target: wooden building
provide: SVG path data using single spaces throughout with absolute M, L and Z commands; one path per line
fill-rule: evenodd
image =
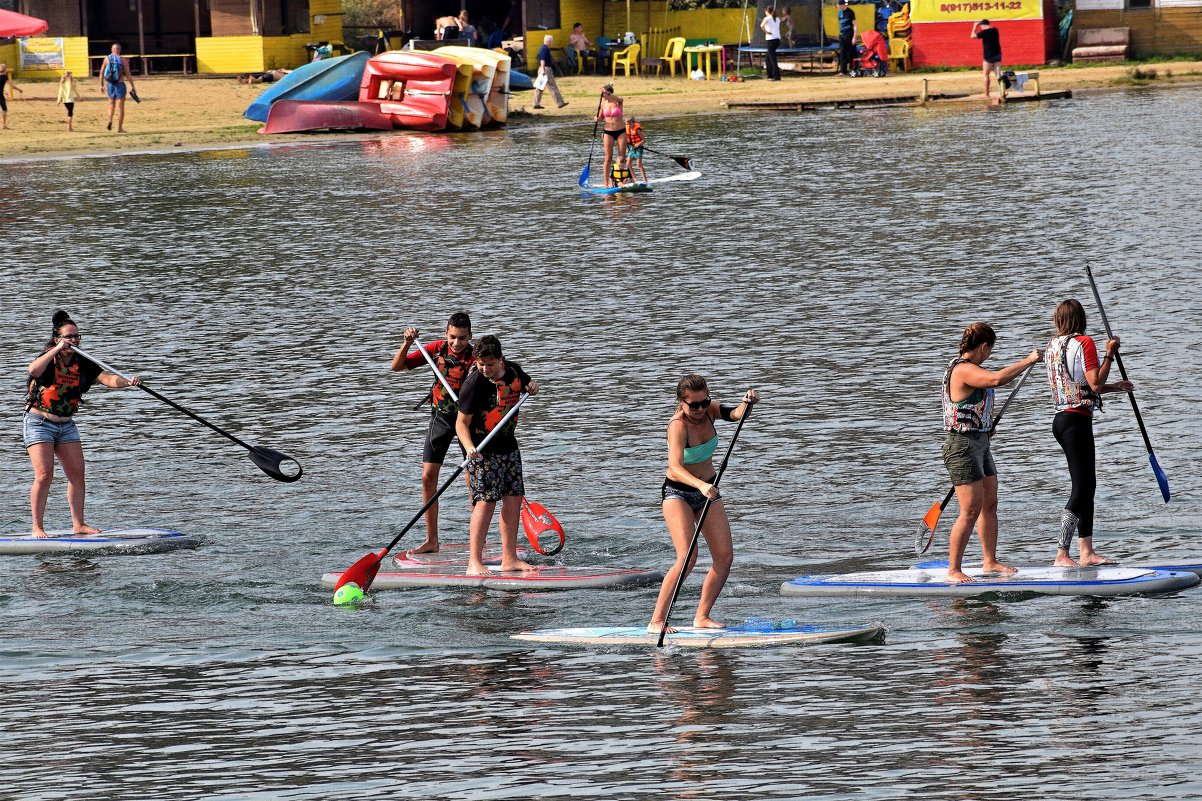
M 1144 58 L 1155 55 L 1202 55 L 1202 0 L 1076 0 L 1074 26 L 1075 30 L 1102 28 L 1129 28 L 1131 53 L 1133 58 Z

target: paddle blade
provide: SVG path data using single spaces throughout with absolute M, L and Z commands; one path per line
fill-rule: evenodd
M 935 503 L 926 514 L 917 528 L 914 545 L 916 554 L 926 553 L 933 541 L 935 530 L 944 507 L 940 503 Z
M 1154 453 L 1149 450 L 1149 461 L 1154 473 L 1162 495 L 1167 504 L 1170 499 L 1170 491 L 1168 481 L 1166 475 L 1159 465 Z
M 578 183 L 580 187 L 587 188 L 590 175 L 590 171 L 591 163 L 587 163 L 581 174 Z
M 373 581 L 380 567 L 381 561 L 387 553 L 389 549 L 382 549 L 379 553 L 373 552 L 366 555 L 345 571 L 335 584 L 335 592 L 344 585 L 352 582 L 358 585 L 365 593 Z
M 566 537 L 562 527 L 556 519 L 538 502 L 530 503 L 524 496 L 521 505 L 521 518 L 524 530 L 531 545 L 538 554 L 546 556 L 553 556 L 561 551 L 566 541 Z M 552 531 L 558 535 L 559 542 L 552 550 L 544 550 L 541 544 L 541 538 Z
M 675 156 L 671 157 L 676 163 L 684 169 L 690 171 L 694 170 L 692 158 Z
M 278 481 L 289 483 L 299 480 L 303 474 L 303 469 L 295 459 L 271 448 L 256 446 L 250 449 L 248 454 L 253 463 L 269 476 Z M 281 470 L 285 463 L 290 463 L 288 473 Z M 295 472 L 291 469 L 295 465 Z

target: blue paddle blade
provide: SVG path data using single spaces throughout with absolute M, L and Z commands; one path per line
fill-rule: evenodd
M 1162 495 L 1167 504 L 1170 499 L 1170 491 L 1167 477 L 1159 465 L 1154 453 L 1149 451 L 1149 461 L 1154 473 Z
M 590 174 L 590 164 L 587 163 L 581 174 L 578 182 L 580 187 L 587 188 Z

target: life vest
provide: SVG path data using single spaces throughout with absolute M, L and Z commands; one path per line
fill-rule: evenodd
M 627 125 L 627 130 L 628 144 L 632 147 L 636 147 L 641 146 L 644 141 L 643 129 L 640 123 L 635 122 Z
M 987 389 L 975 388 L 968 398 L 962 401 L 952 401 L 950 390 L 952 373 L 957 365 L 967 362 L 967 359 L 957 357 L 950 361 L 944 374 L 942 398 L 944 430 L 963 433 L 972 432 L 988 432 L 992 427 L 992 412 L 995 392 L 993 388 Z
M 436 367 L 445 378 L 457 395 L 471 366 L 471 347 L 469 346 L 463 359 L 458 358 L 449 349 L 449 343 L 444 341 L 433 356 Z M 440 413 L 451 414 L 457 410 L 457 404 L 437 377 L 431 390 L 431 406 Z
M 493 431 L 512 407 L 516 405 L 520 399 L 522 388 L 521 378 L 514 369 L 512 379 L 507 382 L 504 378 L 492 381 L 496 389 L 496 397 L 491 408 L 483 414 L 483 427 L 486 434 Z M 506 424 L 506 429 L 498 434 L 511 433 L 516 427 L 520 413 L 513 416 Z M 511 372 L 507 365 L 506 373 Z
M 76 413 L 82 395 L 89 390 L 99 372 L 81 370 L 82 359 L 76 358 L 69 365 L 63 366 L 56 357 L 42 374 L 36 377 L 30 376 L 26 398 L 26 409 L 33 408 L 61 417 L 70 417 Z
M 1076 339 L 1076 334 L 1054 338 L 1049 342 L 1045 351 L 1045 359 L 1056 411 L 1079 409 L 1091 411 L 1102 407 L 1102 398 L 1089 386 L 1088 381 L 1077 382 L 1073 380 L 1068 358 L 1068 346 Z
M 615 162 L 612 168 L 612 177 L 615 184 L 619 186 L 632 180 L 632 175 L 631 171 L 620 164 Z

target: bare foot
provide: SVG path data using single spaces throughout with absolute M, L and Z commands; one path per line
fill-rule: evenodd
M 89 525 L 85 525 L 77 529 L 73 530 L 73 535 L 77 536 L 88 535 L 96 535 L 101 533 L 101 530 Z
M 502 559 L 501 568 L 501 572 L 526 572 L 535 570 L 536 568 L 532 565 L 520 560 L 516 560 L 512 562 L 507 562 Z
M 466 572 L 466 576 L 488 576 L 493 574 L 480 562 L 470 560 Z
M 647 625 L 647 633 L 658 636 L 664 628 L 664 625 L 662 621 L 653 621 Z M 677 633 L 677 629 L 669 625 L 664 633 L 669 634 Z
M 983 570 L 987 573 L 1007 575 L 1012 574 L 1017 572 L 1017 568 L 1010 567 L 1000 562 L 991 562 L 983 565 Z
M 971 577 L 959 570 L 953 570 L 949 569 L 946 575 L 947 582 L 952 584 L 971 583 L 974 581 Z
M 1067 568 L 1072 568 L 1077 567 L 1080 565 L 1068 555 L 1058 555 L 1053 564 L 1054 567 Z
M 693 625 L 694 628 L 705 629 L 722 629 L 726 628 L 725 624 L 714 620 L 708 617 L 701 618 L 694 618 Z
M 435 553 L 439 552 L 439 541 L 436 539 L 428 539 L 419 546 L 408 551 L 408 553 L 414 554 Z
M 1108 565 L 1114 565 L 1118 563 L 1114 560 L 1109 559 L 1099 554 L 1095 552 L 1088 555 L 1084 555 L 1080 556 L 1078 564 L 1085 567 L 1090 567 Z
M 44 529 L 40 528 L 33 528 L 33 538 L 48 538 L 49 536 Z

